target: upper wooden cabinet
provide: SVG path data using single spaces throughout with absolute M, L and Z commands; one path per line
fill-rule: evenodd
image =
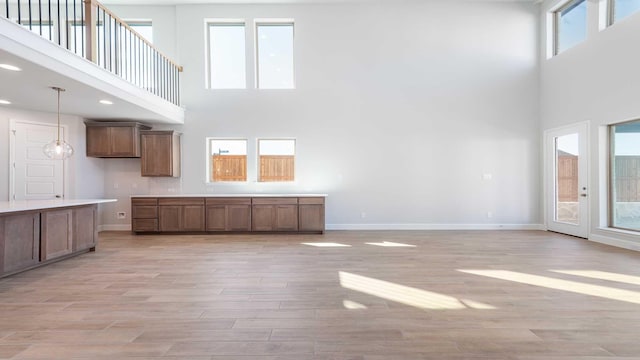
M 141 176 L 166 177 L 180 177 L 180 134 L 172 130 L 165 131 L 141 131 Z
M 88 157 L 116 158 L 141 157 L 140 136 L 140 131 L 151 129 L 151 127 L 135 122 L 104 122 L 90 121 L 85 123 L 86 127 L 86 153 Z

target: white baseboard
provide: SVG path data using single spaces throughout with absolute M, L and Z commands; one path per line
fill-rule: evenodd
M 326 224 L 326 230 L 546 230 L 545 226 L 542 224 Z
M 100 225 L 98 226 L 98 230 L 99 232 L 106 231 L 131 231 L 131 225 L 129 224 L 106 224 L 104 225 Z
M 636 251 L 640 251 L 640 242 L 636 242 L 627 240 L 620 239 L 602 235 L 591 233 L 589 239 L 589 240 L 600 243 L 613 246 L 627 249 Z

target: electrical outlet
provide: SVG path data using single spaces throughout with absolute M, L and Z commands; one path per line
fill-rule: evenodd
M 361 212 L 361 217 L 362 219 L 366 218 L 367 215 L 366 212 Z
M 126 219 L 126 212 L 117 212 L 116 215 L 117 219 Z
M 490 211 L 488 212 L 487 213 L 487 218 L 492 218 L 493 217 L 493 213 Z

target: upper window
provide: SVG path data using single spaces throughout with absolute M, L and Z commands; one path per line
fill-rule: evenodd
M 144 20 L 126 20 L 127 25 L 140 35 L 150 43 L 153 43 L 153 32 L 152 21 Z
M 295 140 L 289 139 L 258 139 L 259 170 L 259 182 L 265 182 L 294 181 L 295 149 Z
M 209 182 L 224 182 L 247 181 L 247 141 L 243 139 L 208 139 L 208 145 L 210 160 L 209 164 L 210 172 L 208 178 Z
M 610 194 L 610 226 L 618 228 L 640 231 L 640 120 L 626 123 L 610 126 L 611 148 L 610 167 L 610 183 L 611 187 Z
M 294 26 L 293 22 L 262 22 L 256 21 L 256 48 L 257 70 L 257 87 L 261 89 L 294 89 L 293 43 L 294 35 Z
M 208 33 L 208 59 L 209 87 L 215 89 L 242 89 L 246 88 L 245 35 L 245 26 L 244 22 L 227 22 L 223 23 L 208 23 L 207 29 Z
M 610 0 L 610 14 L 611 18 L 610 23 L 614 23 L 640 10 L 640 0 Z
M 586 39 L 587 29 L 587 0 L 573 0 L 554 12 L 555 35 L 554 54 L 558 54 L 572 47 Z

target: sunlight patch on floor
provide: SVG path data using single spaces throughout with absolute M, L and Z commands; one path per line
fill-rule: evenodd
M 364 305 L 350 300 L 343 300 L 343 305 L 346 309 L 355 310 L 367 309 L 367 306 Z
M 447 309 L 465 309 L 469 308 L 478 309 L 496 309 L 493 306 L 473 301 L 461 299 L 437 293 L 380 280 L 347 272 L 340 271 L 339 274 L 340 283 L 342 287 L 378 297 L 383 299 L 392 301 L 422 309 L 442 310 Z
M 351 247 L 351 245 L 343 244 L 339 243 L 327 242 L 315 242 L 311 243 L 303 243 L 301 244 L 311 246 L 318 247 Z
M 640 304 L 640 292 L 620 289 L 603 286 L 587 284 L 579 282 L 552 278 L 548 277 L 510 271 L 500 270 L 457 270 L 461 272 L 515 282 L 571 292 L 626 302 Z
M 636 285 L 640 285 L 640 277 L 622 274 L 607 272 L 591 270 L 549 270 L 553 272 L 571 275 L 584 277 L 596 279 L 605 280 Z
M 416 245 L 392 242 L 384 241 L 383 242 L 373 243 L 365 243 L 368 245 L 378 246 L 385 247 L 416 247 Z

